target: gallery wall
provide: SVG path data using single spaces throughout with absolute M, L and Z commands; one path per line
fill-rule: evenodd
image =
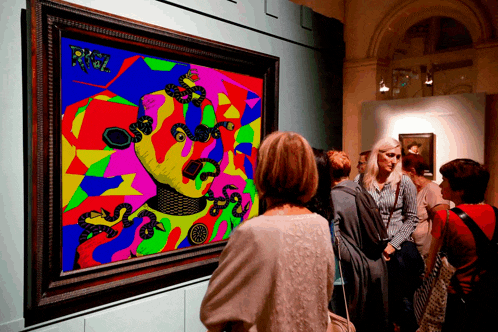
M 344 51 L 342 39 L 342 25 L 339 21 L 322 16 L 287 0 L 259 0 L 157 1 L 141 0 L 124 2 L 116 0 L 101 1 L 85 0 L 71 0 L 72 3 L 153 25 L 279 57 L 280 61 L 279 89 L 280 93 L 278 124 L 280 129 L 297 131 L 305 136 L 313 146 L 326 149 L 341 148 L 342 126 L 342 59 Z M 23 331 L 129 331 L 134 330 L 163 331 L 205 331 L 198 319 L 199 307 L 207 286 L 208 278 L 197 279 L 179 285 L 71 315 L 38 326 L 25 327 L 23 317 L 24 295 L 24 236 L 29 230 L 24 228 L 25 210 L 23 184 L 24 168 L 28 166 L 23 162 L 23 119 L 28 113 L 23 110 L 23 80 L 21 27 L 26 24 L 21 19 L 21 14 L 27 4 L 17 0 L 6 0 L 1 4 L 0 28 L 3 38 L 0 48 L 0 69 L 2 73 L 2 140 L 0 152 L 3 175 L 0 179 L 2 203 L 2 214 L 0 225 L 0 332 Z
M 469 158 L 484 164 L 485 120 L 486 94 L 481 93 L 418 98 L 413 98 L 384 101 L 363 102 L 361 113 L 361 128 L 362 150 L 369 150 L 375 142 L 384 137 L 392 137 L 399 140 L 399 134 L 428 133 L 435 133 L 435 174 L 434 181 L 440 183 L 442 179 L 439 169 L 444 163 L 457 158 Z

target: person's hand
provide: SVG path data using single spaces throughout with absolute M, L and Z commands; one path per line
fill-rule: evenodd
M 389 242 L 383 252 L 384 259 L 387 261 L 391 260 L 390 255 L 394 253 L 396 249 L 395 249 Z

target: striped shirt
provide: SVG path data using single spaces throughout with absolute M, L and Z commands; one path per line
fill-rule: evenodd
M 408 176 L 403 175 L 401 181 L 397 204 L 391 218 L 387 232 L 391 244 L 394 248 L 399 249 L 402 243 L 410 238 L 412 233 L 416 227 L 419 220 L 417 214 L 417 194 L 416 187 Z M 378 205 L 381 216 L 386 226 L 395 200 L 396 184 L 388 183 L 380 190 L 377 182 L 374 182 L 374 189 L 368 191 Z M 353 180 L 359 184 L 359 175 Z

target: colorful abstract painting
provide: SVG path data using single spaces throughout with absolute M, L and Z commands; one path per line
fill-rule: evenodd
M 260 143 L 263 79 L 137 53 L 131 51 L 62 37 L 61 42 L 61 78 L 62 222 L 62 248 L 63 271 L 75 270 L 227 239 L 235 228 L 244 220 L 258 214 L 258 198 L 253 180 L 257 151 Z

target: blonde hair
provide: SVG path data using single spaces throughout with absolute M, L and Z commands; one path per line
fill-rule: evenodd
M 380 140 L 373 146 L 372 151 L 368 159 L 367 164 L 363 178 L 363 183 L 364 187 L 368 190 L 374 190 L 374 183 L 377 182 L 377 176 L 379 172 L 378 161 L 378 154 L 382 153 L 400 146 L 400 142 L 393 138 L 388 137 Z M 396 164 L 396 168 L 392 171 L 387 179 L 386 184 L 391 183 L 396 184 L 401 180 L 402 176 L 402 165 L 401 161 Z
M 254 177 L 255 183 L 260 199 L 270 199 L 279 204 L 288 203 L 292 203 L 300 205 L 304 205 L 315 195 L 318 185 L 318 173 L 313 151 L 306 139 L 299 134 L 294 132 L 282 132 L 276 131 L 265 138 L 260 147 L 258 154 L 258 161 Z

